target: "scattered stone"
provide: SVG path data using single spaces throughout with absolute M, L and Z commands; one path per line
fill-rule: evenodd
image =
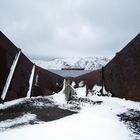
M 32 120 L 27 121 L 29 122 L 24 122 L 18 123 L 20 122 L 14 123 L 14 124 L 7 127 L 3 128 L 0 127 L 0 131 L 2 130 L 6 131 L 5 130 L 12 128 L 21 127 L 21 126 L 31 124 L 31 125 L 36 124 L 42 122 L 46 122 L 56 120 L 64 117 L 70 115 L 77 113 L 82 108 L 83 104 L 89 104 L 91 105 L 100 104 L 103 102 L 101 101 L 97 101 L 95 102 L 87 98 L 80 98 L 76 96 L 72 96 L 72 100 L 68 101 L 67 104 L 60 106 L 56 104 L 55 103 L 51 97 L 40 97 L 27 99 L 24 101 L 22 101 L 22 102 L 8 107 L 4 109 L 0 109 L 0 121 L 5 121 L 10 120 L 10 122 L 16 120 L 14 119 L 20 118 L 26 114 L 35 114 L 36 116 L 37 117 Z
M 120 119 L 132 132 L 138 136 L 140 136 L 140 111 L 138 110 L 131 109 L 126 112 L 118 115 L 117 115 Z

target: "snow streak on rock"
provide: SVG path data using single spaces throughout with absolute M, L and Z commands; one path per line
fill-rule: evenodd
M 34 64 L 32 70 L 31 75 L 29 81 L 29 89 L 27 93 L 27 98 L 30 98 L 32 86 L 34 77 L 35 70 L 35 66 Z
M 1 98 L 3 101 L 5 98 L 9 87 L 14 73 L 17 63 L 19 59 L 19 57 L 21 53 L 21 51 L 19 51 L 18 54 L 16 54 L 15 58 L 11 67 L 10 70 L 7 80 L 2 93 Z

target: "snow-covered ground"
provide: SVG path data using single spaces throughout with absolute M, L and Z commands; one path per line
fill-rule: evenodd
M 3 121 L 0 122 L 0 131 L 4 131 L 6 129 L 4 128 L 9 128 L 15 125 L 19 125 L 23 123 L 27 123 L 27 125 L 29 121 L 35 119 L 36 117 L 36 115 L 35 114 L 31 114 L 27 113 L 29 114 L 24 114 L 23 116 L 15 118 L 15 119 Z
M 115 98 L 111 97 L 100 97 L 95 95 L 91 96 L 85 97 L 85 88 L 83 87 L 79 89 L 77 89 L 77 96 L 87 98 L 95 102 L 98 101 L 102 101 L 102 103 L 100 104 L 92 105 L 88 103 L 81 103 L 80 105 L 81 109 L 79 113 L 68 116 L 54 121 L 41 123 L 41 124 L 34 125 L 30 125 L 18 128 L 12 129 L 2 132 L 0 132 L 0 138 L 4 140 L 12 140 L 10 139 L 19 140 L 23 140 L 27 139 L 27 140 L 31 139 L 35 140 L 42 139 L 54 140 L 58 139 L 65 140 L 94 140 L 92 139 L 99 140 L 136 140 L 134 139 L 140 140 L 140 136 L 138 134 L 137 136 L 131 132 L 126 125 L 121 122 L 117 116 L 117 115 L 128 111 L 129 109 L 140 110 L 140 103 L 138 102 L 128 101 L 124 99 Z M 57 94 L 44 98 L 49 98 L 53 100 L 55 104 L 65 109 L 71 105 L 66 103 L 64 94 L 61 92 Z M 0 108 L 4 108 L 4 106 L 8 106 L 6 102 L 6 105 L 1 105 Z M 30 115 L 29 119 L 30 119 L 35 116 Z M 4 123 L 0 123 L 0 128 L 2 124 Z M 24 117 L 28 120 L 25 116 Z M 97 86 L 96 89 L 98 89 Z
M 46 60 L 36 59 L 32 59 L 33 62 L 42 67 L 46 69 L 54 69 L 61 70 L 63 68 L 85 68 L 85 70 L 95 70 L 101 68 L 101 67 L 106 65 L 110 60 L 104 57 L 68 57 L 66 58 L 58 58 Z

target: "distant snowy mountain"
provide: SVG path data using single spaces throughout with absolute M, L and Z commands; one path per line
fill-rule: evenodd
M 85 70 L 95 70 L 101 68 L 101 67 L 106 65 L 110 60 L 108 58 L 102 57 L 70 57 L 66 58 L 57 58 L 48 60 L 44 60 L 38 59 L 37 60 L 33 59 L 32 61 L 38 65 L 46 69 L 57 69 L 59 70 L 63 68 L 85 68 Z

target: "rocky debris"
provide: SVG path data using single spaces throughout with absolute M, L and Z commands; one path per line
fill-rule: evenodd
M 75 96 L 73 96 L 71 101 L 67 102 L 70 104 L 75 104 L 79 105 L 83 103 L 87 103 L 93 105 L 97 104 L 101 104 L 103 102 L 101 101 L 93 101 L 88 98 L 84 98 Z
M 92 105 L 92 106 L 95 105 L 99 105 L 103 102 L 101 101 L 93 101 L 88 98 L 84 98 L 75 96 L 72 96 L 72 100 L 68 101 L 66 106 L 67 108 L 68 109 L 73 111 L 77 111 L 77 112 L 83 108 L 81 107 L 87 104 Z
M 55 120 L 66 116 L 71 115 L 78 112 L 76 112 L 64 109 L 58 107 L 58 105 L 55 105 L 53 101 L 48 98 L 30 98 L 32 99 L 25 100 L 25 101 L 15 105 L 13 105 L 9 107 L 4 109 L 0 109 L 0 122 L 4 121 L 11 120 L 11 121 L 17 118 L 19 118 L 26 114 L 30 113 L 31 114 L 35 114 L 37 119 L 31 120 L 28 122 L 15 124 L 9 127 L 4 128 L 6 129 L 13 128 L 24 125 L 31 124 L 36 124 L 43 121 L 44 122 Z
M 131 109 L 127 111 L 127 112 L 117 115 L 124 124 L 132 131 L 135 135 L 140 136 L 140 110 L 137 110 Z M 137 138 L 136 140 L 138 140 Z
M 87 98 L 78 98 L 77 96 L 73 96 L 72 99 L 73 100 L 68 101 L 67 104 L 60 106 L 58 105 L 54 102 L 52 97 L 41 97 L 26 99 L 20 103 L 13 105 L 3 109 L 0 109 L 0 122 L 9 121 L 10 119 L 10 123 L 13 119 L 13 121 L 17 118 L 23 118 L 21 117 L 27 114 L 33 114 L 36 116 L 33 120 L 29 120 L 28 122 L 15 123 L 12 125 L 8 127 L 2 128 L 0 126 L 0 130 L 4 130 L 21 126 L 31 124 L 31 125 L 36 124 L 42 122 L 46 122 L 56 120 L 72 114 L 78 113 L 78 112 L 84 104 L 89 104 L 91 105 L 100 104 L 103 102 L 101 101 L 97 101 L 95 102 Z

